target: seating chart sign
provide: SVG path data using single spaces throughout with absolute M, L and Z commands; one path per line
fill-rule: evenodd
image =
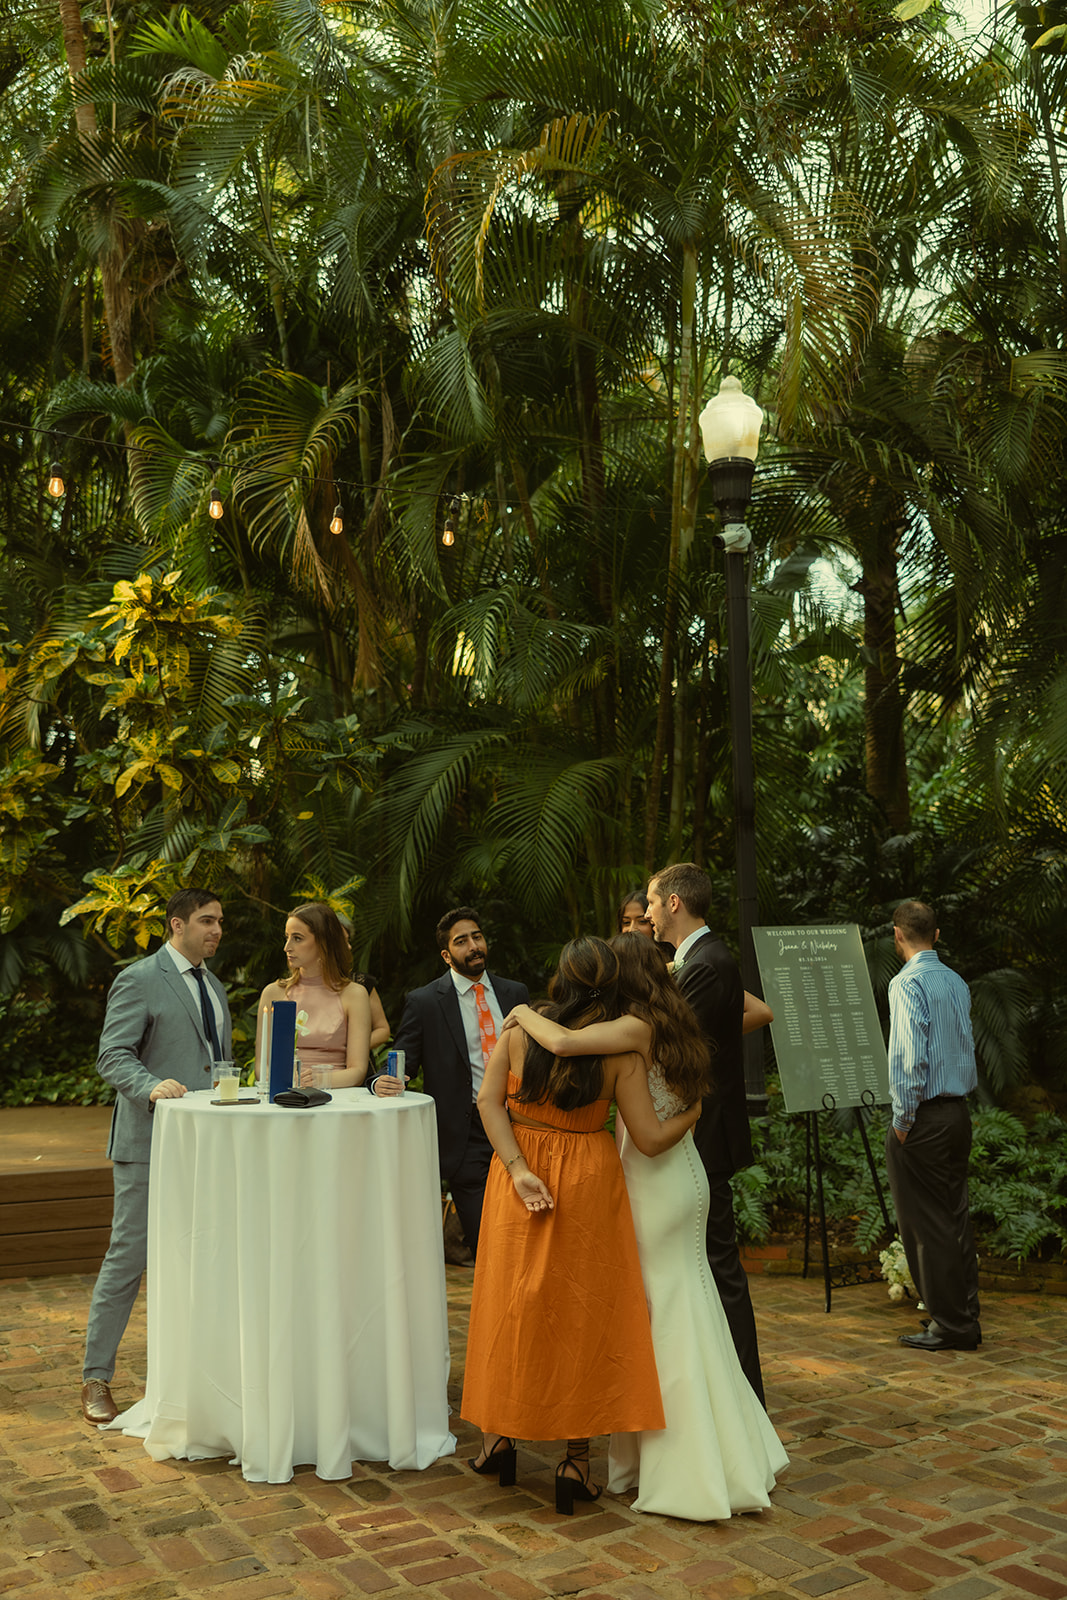
M 867 1091 L 878 1105 L 889 1103 L 887 1054 L 858 926 L 852 925 L 753 928 L 752 932 L 765 998 L 775 1014 L 771 1029 L 786 1110 L 791 1113 L 860 1106 Z

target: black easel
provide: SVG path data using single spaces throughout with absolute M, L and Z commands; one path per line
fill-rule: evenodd
M 806 1192 L 803 1277 L 808 1276 L 811 1217 L 811 1183 L 813 1150 L 824 1273 L 826 1314 L 830 1312 L 832 1287 L 840 1288 L 879 1281 L 882 1276 L 878 1260 L 841 1264 L 832 1270 L 829 1255 L 817 1111 L 808 1111 L 806 1115 Z M 873 1159 L 862 1111 L 874 1111 L 876 1102 L 870 1090 L 864 1090 L 862 1097 L 862 1106 L 853 1107 L 867 1162 L 882 1213 L 887 1234 L 894 1231 Z M 828 1111 L 836 1110 L 836 1098 L 829 1092 L 823 1095 L 822 1108 Z

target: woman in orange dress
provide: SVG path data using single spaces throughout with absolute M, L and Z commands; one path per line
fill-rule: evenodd
M 504 1034 L 490 1058 L 478 1100 L 483 1125 L 499 1159 L 490 1169 L 472 1298 L 462 1413 L 483 1431 L 482 1450 L 471 1464 L 478 1473 L 498 1475 L 502 1484 L 515 1483 L 516 1438 L 562 1438 L 569 1444 L 556 1473 L 556 1510 L 570 1515 L 574 1501 L 599 1497 L 589 1479 L 589 1435 L 660 1430 L 664 1421 L 635 1235 L 618 1151 L 603 1123 L 614 1098 L 639 1149 L 650 1157 L 671 1148 L 697 1120 L 700 1102 L 660 1123 L 653 1106 L 641 1055 L 555 1058 L 516 1028 Z M 548 1013 L 570 1028 L 617 1016 L 617 956 L 602 940 L 586 937 L 565 947 L 550 987 Z

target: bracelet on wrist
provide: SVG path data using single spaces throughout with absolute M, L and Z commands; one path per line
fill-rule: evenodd
M 510 1167 L 518 1160 L 522 1159 L 521 1152 L 520 1152 L 510 1160 L 504 1163 L 505 1170 L 510 1170 Z

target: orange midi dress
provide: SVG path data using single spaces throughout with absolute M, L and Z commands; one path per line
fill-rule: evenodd
M 664 1420 L 636 1239 L 620 1161 L 613 1138 L 603 1127 L 610 1101 L 598 1100 L 576 1110 L 564 1112 L 550 1103 L 515 1105 L 516 1113 L 553 1126 L 545 1129 L 514 1125 L 514 1134 L 530 1169 L 546 1184 L 556 1204 L 551 1212 L 529 1213 L 500 1161 L 493 1160 L 486 1188 L 472 1296 L 461 1414 L 480 1429 L 522 1439 L 551 1440 L 662 1429 Z M 509 1073 L 508 1095 L 521 1089 L 520 1079 Z

